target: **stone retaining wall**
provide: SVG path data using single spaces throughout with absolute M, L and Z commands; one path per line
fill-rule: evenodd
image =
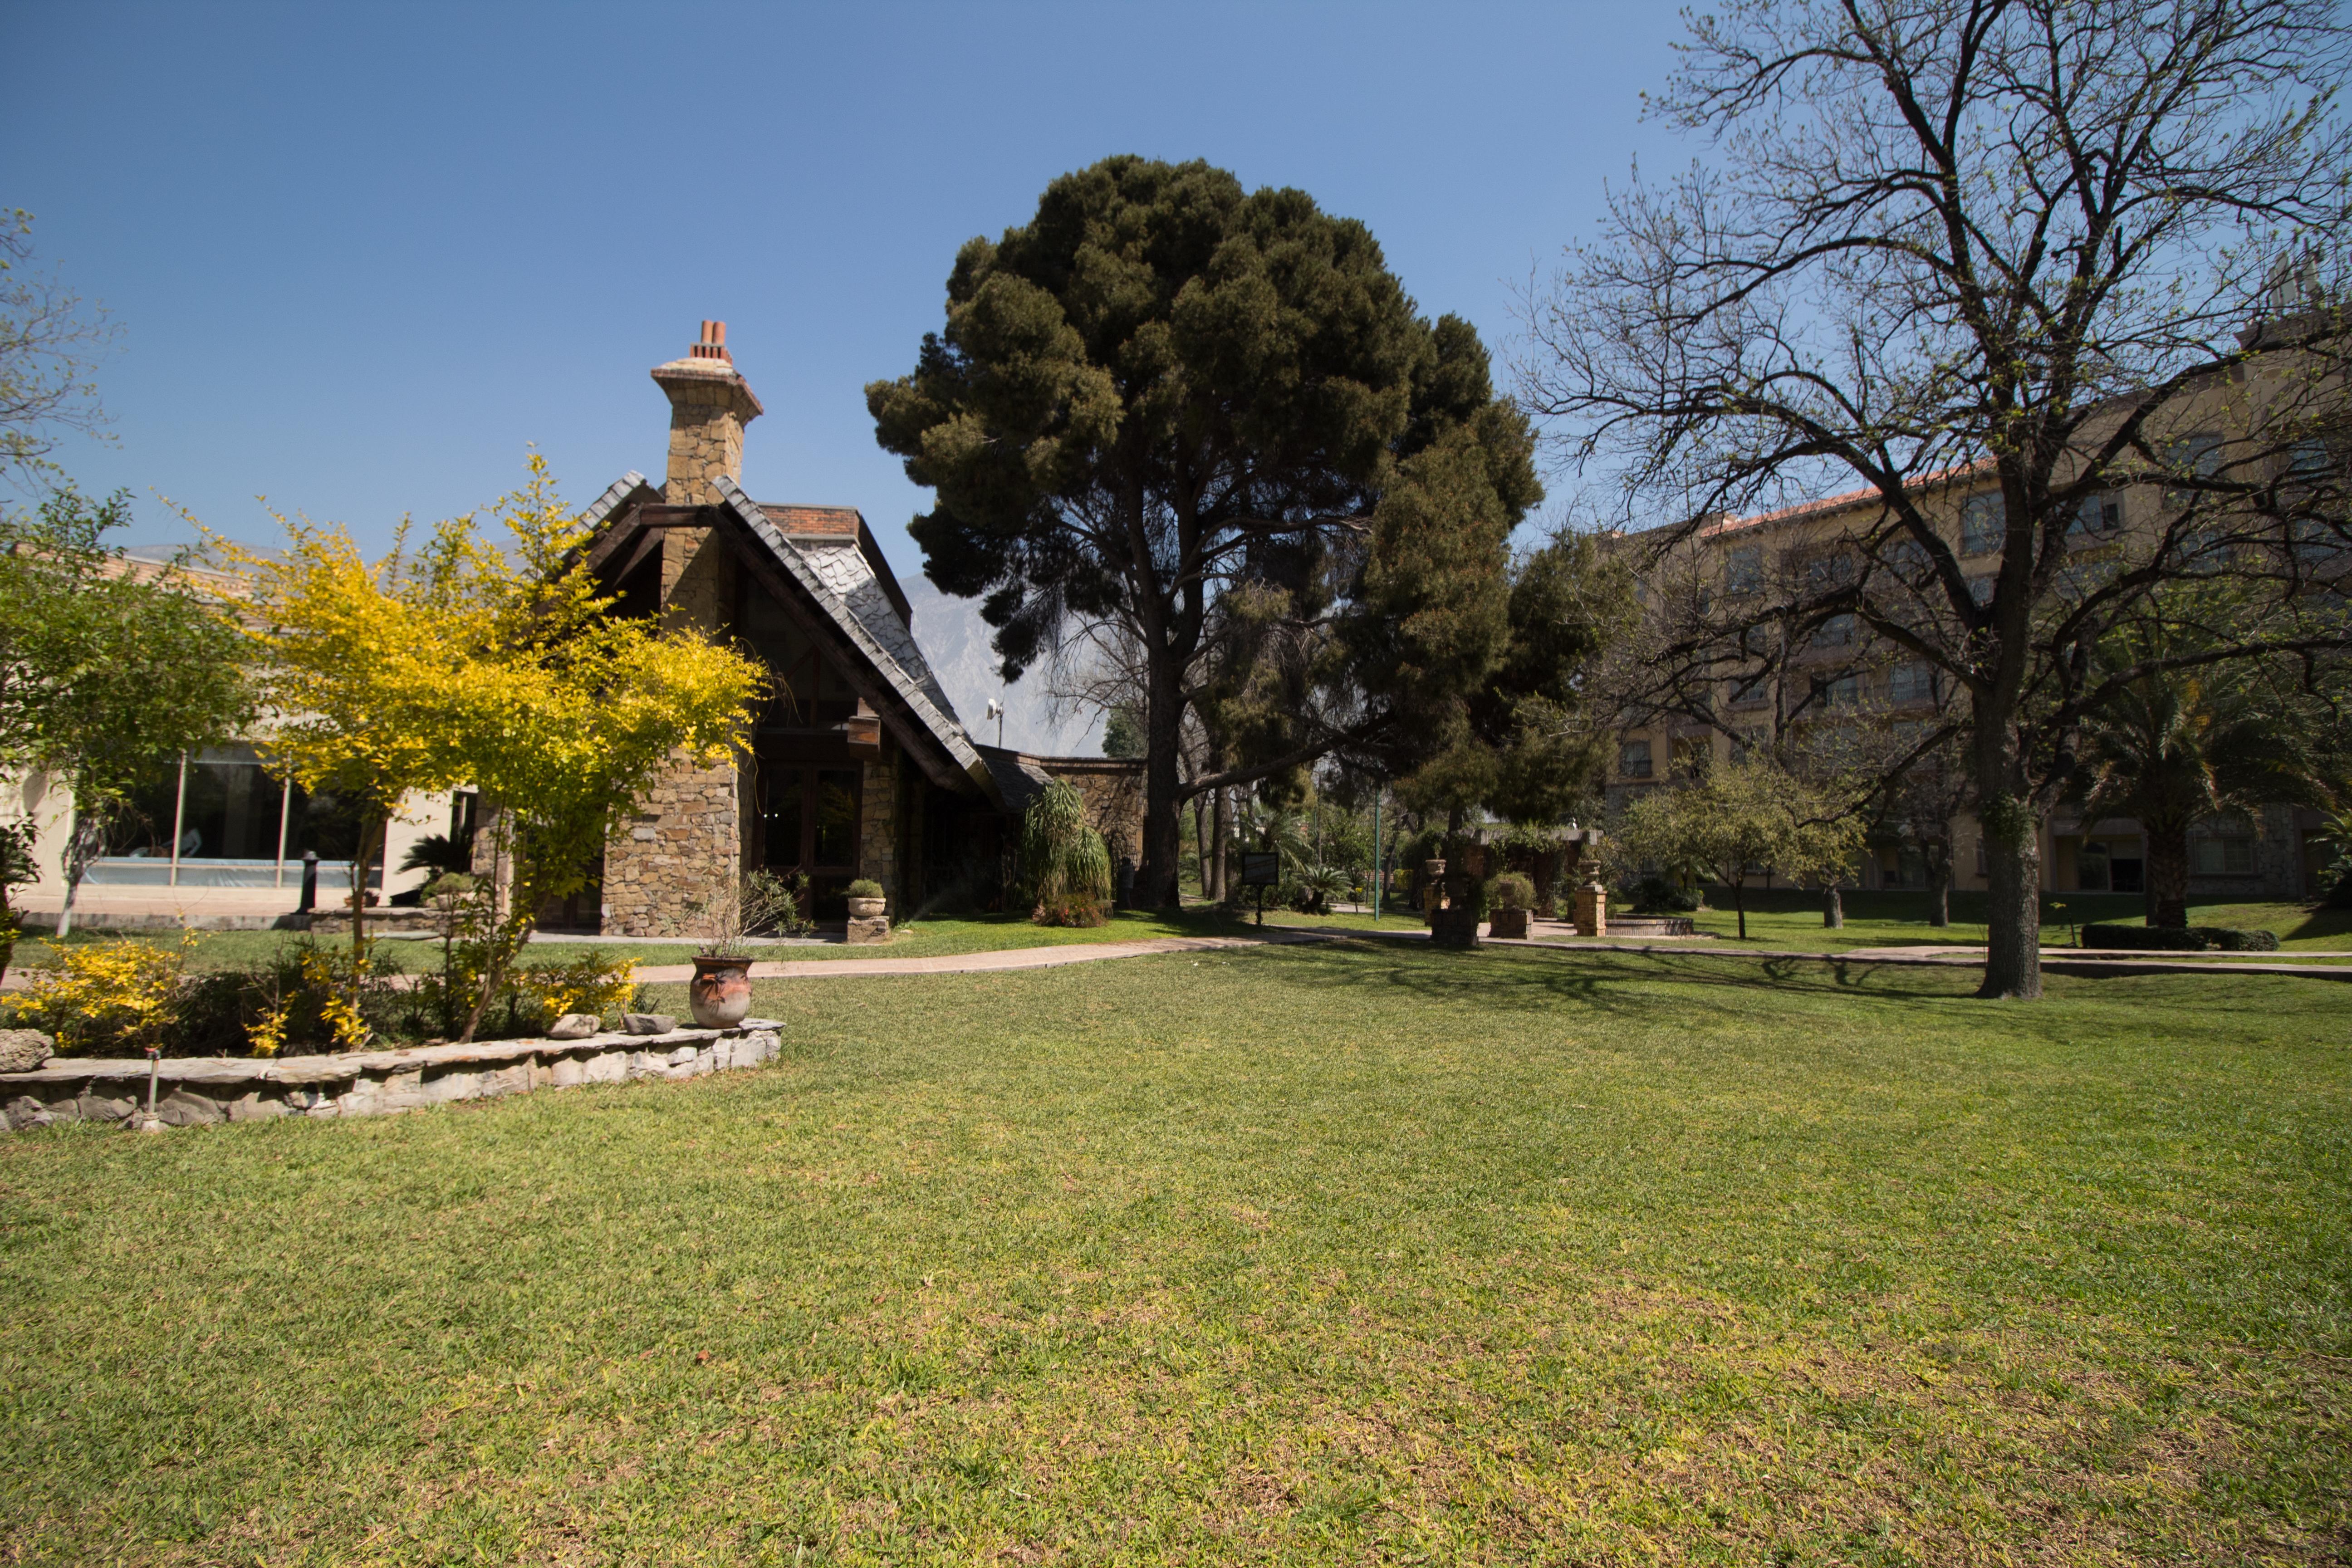
M 382 1115 L 431 1105 L 531 1092 L 535 1089 L 648 1079 L 682 1079 L 764 1063 L 778 1055 L 778 1024 L 748 1019 L 739 1027 L 719 1030 L 688 1028 L 656 1036 L 604 1033 L 576 1040 L 526 1039 L 280 1058 L 179 1058 L 162 1061 L 156 1092 L 157 1120 L 174 1127 L 297 1116 L 325 1117 Z M 144 1113 L 149 1065 L 144 1059 L 60 1058 L 34 1071 L 0 1075 L 0 1106 L 8 1131 L 22 1131 L 69 1120 L 127 1126 Z

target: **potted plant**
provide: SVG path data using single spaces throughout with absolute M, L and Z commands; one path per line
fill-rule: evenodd
M 764 869 L 739 875 L 721 872 L 714 876 L 698 897 L 688 900 L 688 911 L 700 928 L 701 945 L 693 958 L 694 973 L 689 984 L 689 1008 L 697 1026 L 710 1028 L 732 1027 L 747 1016 L 751 1004 L 751 936 L 797 914 L 797 899 L 782 879 Z
M 1492 878 L 1486 885 L 1486 899 L 1490 909 L 1489 935 L 1498 939 L 1527 939 L 1529 934 L 1530 913 L 1536 898 L 1532 880 L 1524 874 L 1506 871 Z
M 878 882 L 871 879 L 860 878 L 850 882 L 845 889 L 849 916 L 854 919 L 866 920 L 879 918 L 884 914 L 887 905 L 884 890 Z

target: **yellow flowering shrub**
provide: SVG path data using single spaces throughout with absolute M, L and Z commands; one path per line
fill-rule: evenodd
M 560 967 L 525 967 L 515 973 L 516 987 L 543 1016 L 542 1022 L 550 1022 L 570 1012 L 603 1016 L 627 1008 L 637 990 L 631 977 L 632 961 L 625 957 L 606 958 L 589 955 Z
M 28 989 L 10 1003 L 16 1023 L 52 1034 L 62 1054 L 104 1051 L 133 1053 L 165 1045 L 186 983 L 186 961 L 197 940 L 191 932 L 175 944 L 123 939 L 59 948 L 50 964 L 30 970 Z

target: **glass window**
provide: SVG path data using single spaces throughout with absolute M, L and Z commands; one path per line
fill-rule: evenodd
M 853 869 L 856 867 L 856 844 L 862 777 L 858 768 L 820 770 L 816 774 L 812 869 Z
M 1885 563 L 1893 574 L 1906 583 L 1916 583 L 1927 574 L 1931 565 L 1931 559 L 1926 547 L 1917 539 L 1906 537 L 1892 542 L 1882 553 Z
M 768 866 L 778 868 L 798 867 L 803 863 L 803 796 L 810 782 L 805 769 L 771 766 L 762 770 L 762 805 L 763 859 Z
M 1830 708 L 1843 708 L 1854 706 L 1858 700 L 1859 682 L 1856 677 L 1848 675 L 1836 678 L 1819 680 L 1815 685 L 1815 692 L 1823 705 Z
M 1992 601 L 1997 584 L 1997 578 L 1992 573 L 1968 577 L 1967 584 L 1971 598 L 1979 606 L 1989 605 Z
M 1764 674 L 1746 679 L 1736 685 L 1730 702 L 1734 709 L 1751 709 L 1767 705 L 1770 700 L 1769 678 Z
M 2221 470 L 2223 439 L 2215 434 L 2198 434 L 2171 444 L 2167 453 L 2167 464 L 2177 476 L 2211 479 Z M 2198 491 L 2185 487 L 2175 487 L 2167 493 L 2176 504 L 2186 504 L 2196 498 Z
M 1922 661 L 1906 661 L 1894 666 L 1889 673 L 1888 697 L 1891 702 L 1912 703 L 1931 700 L 1933 696 L 1933 670 L 1931 666 Z
M 2000 552 L 2003 549 L 2006 523 L 2004 497 L 2000 491 L 1991 491 L 1969 497 L 1962 506 L 1961 551 L 1962 555 L 1978 555 Z
M 1762 585 L 1763 574 L 1761 547 L 1752 545 L 1732 551 L 1727 554 L 1725 580 L 1726 592 L 1736 595 L 1748 594 L 1759 591 Z
M 1696 778 L 1705 772 L 1712 755 L 1712 744 L 1709 737 L 1680 737 L 1672 742 L 1670 763 L 1673 777 L 1679 779 Z
M 1621 743 L 1619 770 L 1622 776 L 1629 778 L 1649 778 L 1652 773 L 1651 746 L 1647 740 L 1625 741 Z
M 1814 647 L 1843 647 L 1852 645 L 1855 637 L 1856 619 L 1853 614 L 1842 614 L 1826 618 L 1811 638 Z
M 1812 557 L 1806 564 L 1806 576 L 1809 586 L 1819 589 L 1851 582 L 1855 574 L 1854 558 L 1851 552 L 1842 549 L 1829 552 Z
M 2105 539 L 2120 531 L 2123 522 L 2123 507 L 2121 495 L 2111 493 L 2101 493 L 2087 497 L 2078 509 L 2068 531 L 2069 541 L 2078 543 L 2087 539 Z
M 2250 836 L 2208 837 L 2193 839 L 2191 845 L 2191 871 L 2200 876 L 2252 876 L 2256 870 L 2255 842 Z

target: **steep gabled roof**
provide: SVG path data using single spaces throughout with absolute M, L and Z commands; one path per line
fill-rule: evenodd
M 956 764 L 1001 804 L 1002 791 L 996 777 L 973 745 L 902 616 L 851 534 L 836 544 L 830 540 L 805 545 L 785 535 L 763 508 L 751 500 L 733 480 L 722 475 L 714 483 L 724 503 L 877 671 Z

